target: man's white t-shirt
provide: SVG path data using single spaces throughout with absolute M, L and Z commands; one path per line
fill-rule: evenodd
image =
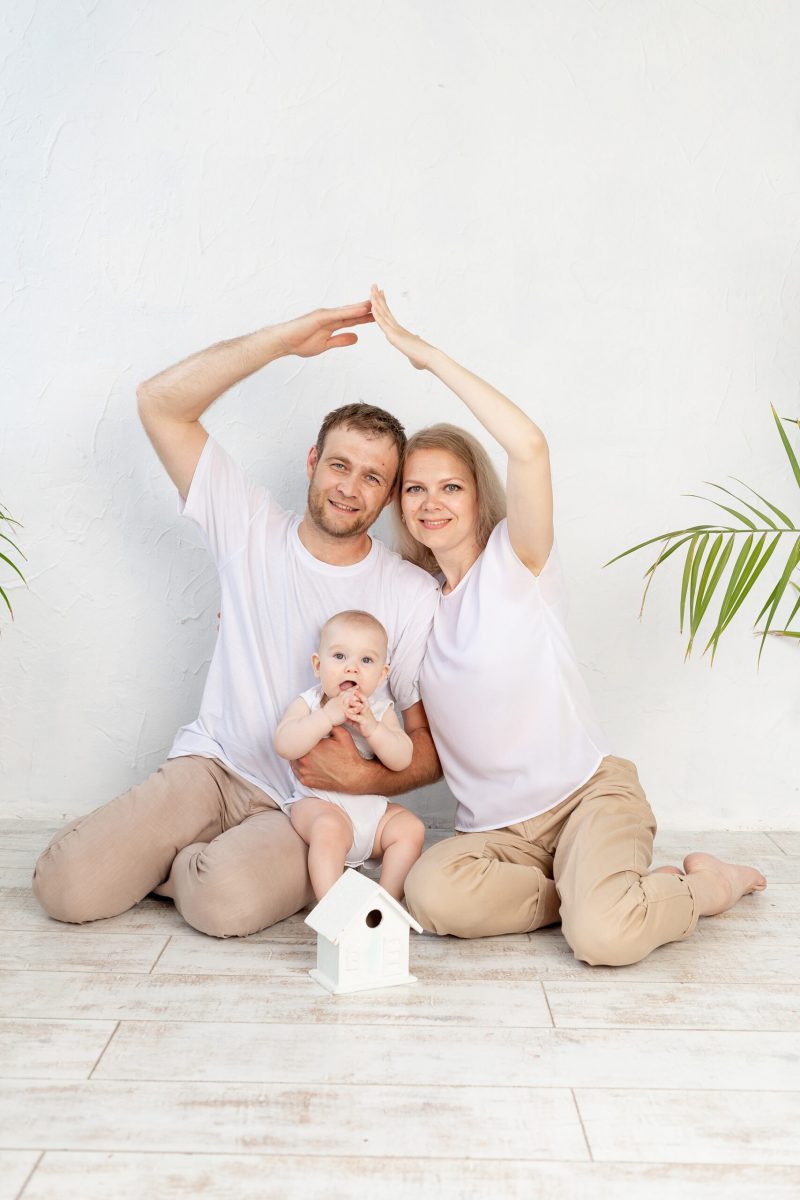
M 197 523 L 219 572 L 221 591 L 221 624 L 197 719 L 178 731 L 168 758 L 193 754 L 218 758 L 236 773 L 264 790 L 280 805 L 292 796 L 296 781 L 288 762 L 273 750 L 273 734 L 289 703 L 316 682 L 311 664 L 323 623 L 340 610 L 359 609 L 372 613 L 387 629 L 390 661 L 389 688 L 400 711 L 419 701 L 419 672 L 439 592 L 432 576 L 402 559 L 374 538 L 366 558 L 350 566 L 334 566 L 316 559 L 301 543 L 298 533 L 301 516 L 282 509 L 266 489 L 249 483 L 241 469 L 210 436 L 200 456 L 185 504 L 179 503 L 179 511 Z M 388 693 L 385 684 L 375 697 Z
M 473 832 L 502 828 L 530 818 L 555 806 L 588 780 L 608 752 L 564 625 L 565 610 L 561 571 L 555 547 L 539 576 L 534 576 L 513 551 L 505 519 L 495 527 L 484 550 L 453 592 L 441 595 L 421 675 L 422 698 L 446 780 L 457 801 L 456 829 Z

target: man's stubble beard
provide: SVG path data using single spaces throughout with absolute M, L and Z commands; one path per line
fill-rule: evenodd
M 327 535 L 337 538 L 351 538 L 366 532 L 377 519 L 379 512 L 372 516 L 357 515 L 354 524 L 346 528 L 329 523 L 327 508 L 327 498 L 314 486 L 313 479 L 309 484 L 307 499 L 308 510 L 314 524 Z

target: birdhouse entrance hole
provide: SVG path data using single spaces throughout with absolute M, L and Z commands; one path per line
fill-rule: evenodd
M 381 923 L 383 915 L 379 910 L 373 908 L 366 916 L 366 923 L 368 927 L 373 928 L 377 927 Z

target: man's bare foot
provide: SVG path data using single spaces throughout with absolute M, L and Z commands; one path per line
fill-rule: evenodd
M 727 863 L 710 854 L 702 852 L 693 852 L 686 856 L 683 863 L 685 873 L 693 878 L 701 916 L 717 915 L 733 907 L 743 895 L 766 889 L 767 882 L 762 873 L 755 868 Z
M 649 874 L 662 873 L 669 873 L 675 875 L 683 875 L 685 872 L 675 866 L 668 865 L 653 869 Z

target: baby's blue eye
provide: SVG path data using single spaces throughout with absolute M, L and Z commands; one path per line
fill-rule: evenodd
M 372 664 L 374 660 L 370 657 L 365 655 L 362 659 L 362 663 L 368 665 Z
M 343 660 L 345 655 L 341 652 L 334 652 L 332 656 L 335 659 L 339 660 Z

